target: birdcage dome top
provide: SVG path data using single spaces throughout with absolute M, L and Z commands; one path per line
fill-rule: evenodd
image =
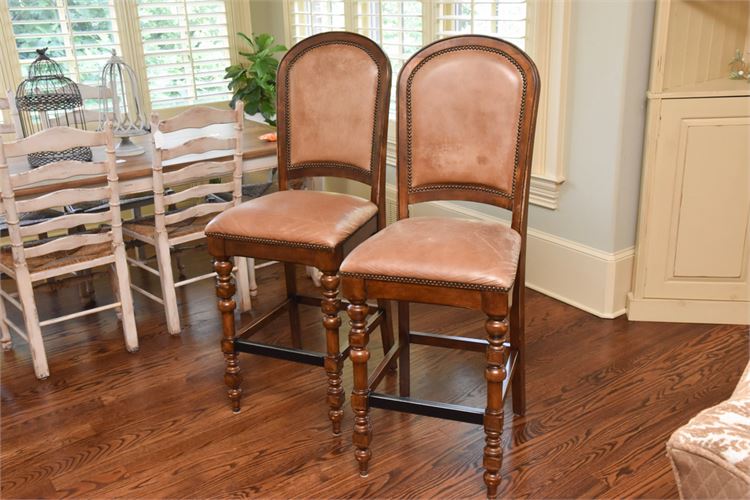
M 28 78 L 20 83 L 16 93 L 17 106 L 19 110 L 29 110 L 38 111 L 71 109 L 80 108 L 83 103 L 78 86 L 70 79 L 64 76 L 62 66 L 46 55 L 47 48 L 37 49 L 37 58 L 30 65 L 28 71 Z
M 40 49 L 36 49 L 37 57 L 30 65 L 28 69 L 28 79 L 44 77 L 63 77 L 64 79 L 63 69 L 61 65 L 46 55 L 48 48 L 47 47 Z

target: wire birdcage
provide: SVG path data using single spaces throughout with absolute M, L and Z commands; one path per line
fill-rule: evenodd
M 150 129 L 141 100 L 136 76 L 134 72 L 116 53 L 113 48 L 111 57 L 102 70 L 100 92 L 100 128 L 107 121 L 112 123 L 114 135 L 122 139 L 116 150 L 117 156 L 134 156 L 144 152 L 144 148 L 130 141 L 130 137 L 147 134 Z
M 27 79 L 21 82 L 16 92 L 16 100 L 23 136 L 27 137 L 42 130 L 57 126 L 66 126 L 86 130 L 86 125 L 83 110 L 83 100 L 76 83 L 64 76 L 62 67 L 46 55 L 47 48 L 37 50 L 37 58 L 29 66 Z M 92 150 L 87 147 L 76 147 L 61 151 L 42 151 L 28 154 L 29 164 L 33 167 L 64 160 L 92 161 Z

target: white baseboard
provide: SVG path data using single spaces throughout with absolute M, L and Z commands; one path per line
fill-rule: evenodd
M 526 264 L 526 285 L 530 288 L 602 318 L 614 318 L 626 313 L 626 297 L 630 290 L 634 253 L 634 249 L 630 248 L 613 253 L 605 252 L 531 228 L 528 229 Z M 411 206 L 412 214 L 418 216 L 432 216 L 459 217 L 498 221 L 500 220 L 483 213 L 451 202 L 434 202 Z M 393 196 L 396 190 L 390 187 L 388 195 Z
M 742 301 L 702 300 L 676 299 L 634 298 L 631 292 L 628 296 L 628 320 L 635 321 L 680 322 L 695 323 L 732 324 L 750 324 L 750 302 Z

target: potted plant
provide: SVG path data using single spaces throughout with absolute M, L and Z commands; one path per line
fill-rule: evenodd
M 230 104 L 232 108 L 237 100 L 243 100 L 245 107 L 245 112 L 251 115 L 259 113 L 268 124 L 274 126 L 276 125 L 276 76 L 278 61 L 274 56 L 275 53 L 286 51 L 286 47 L 276 44 L 273 36 L 265 33 L 249 37 L 242 33 L 236 33 L 249 43 L 252 52 L 239 51 L 239 54 L 243 56 L 249 61 L 248 65 L 240 63 L 227 67 L 225 78 L 231 79 L 227 87 L 234 93 Z

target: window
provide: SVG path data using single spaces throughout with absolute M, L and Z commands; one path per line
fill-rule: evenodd
M 435 6 L 436 34 L 438 38 L 470 33 L 490 35 L 502 38 L 524 48 L 526 35 L 526 0 L 503 0 L 499 1 L 485 0 L 469 0 L 467 1 L 438 1 Z
M 294 44 L 295 43 L 311 35 L 328 31 L 345 30 L 345 4 L 344 0 L 295 0 L 291 2 L 290 37 Z
M 50 47 L 47 54 L 61 64 L 68 76 L 78 82 L 97 85 L 100 80 L 101 69 L 109 57 L 113 49 L 120 51 L 117 23 L 115 16 L 114 0 L 9 0 L 8 4 L 20 67 L 23 78 L 27 73 L 29 64 L 37 57 L 36 48 Z
M 291 45 L 310 35 L 325 31 L 346 29 L 368 36 L 379 44 L 390 58 L 393 70 L 394 87 L 400 70 L 405 61 L 420 48 L 434 40 L 461 34 L 481 34 L 499 37 L 511 42 L 530 53 L 537 65 L 542 79 L 541 101 L 537 127 L 530 199 L 533 204 L 556 209 L 560 186 L 564 180 L 563 170 L 564 144 L 564 117 L 567 45 L 570 3 L 545 0 L 286 0 L 287 24 L 287 43 Z M 389 165 L 395 165 L 395 126 L 390 126 L 391 138 L 388 159 Z M 391 117 L 395 118 L 395 97 L 391 102 Z
M 238 31 L 252 33 L 249 0 L 0 0 L 0 5 L 8 5 L 8 9 L 0 8 L 0 31 L 8 40 L 15 39 L 15 43 L 0 43 L 0 87 L 15 88 L 26 75 L 28 66 L 36 57 L 36 49 L 48 47 L 48 55 L 62 65 L 66 76 L 79 83 L 98 85 L 101 71 L 114 48 L 135 71 L 142 93 L 142 101 L 146 109 L 176 107 L 204 103 L 227 102 L 231 96 L 224 76 L 226 67 L 241 60 L 238 51 L 246 47 L 235 35 Z
M 231 64 L 230 57 L 227 17 L 223 0 L 208 1 L 204 0 L 138 0 L 138 15 L 150 97 L 152 108 L 183 106 L 195 103 L 230 100 L 231 96 L 224 79 L 225 68 Z

